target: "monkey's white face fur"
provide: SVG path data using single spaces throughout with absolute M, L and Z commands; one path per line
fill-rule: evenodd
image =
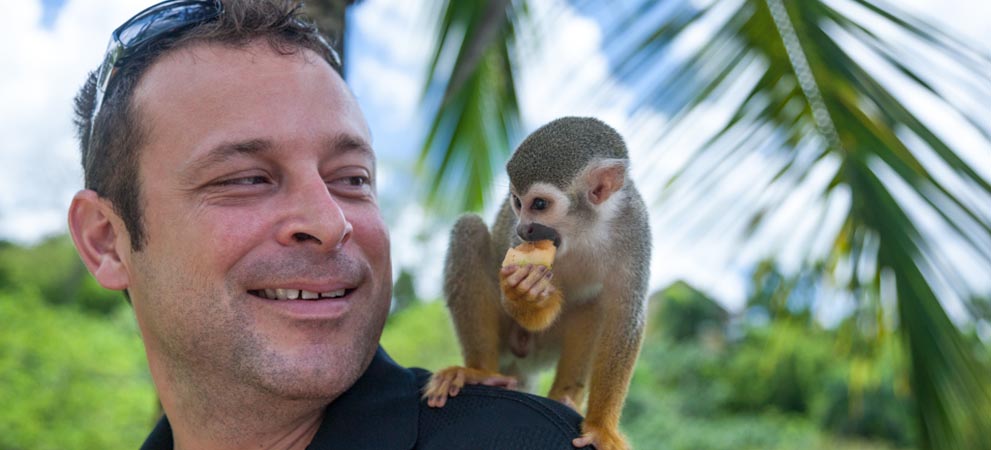
M 558 255 L 565 255 L 573 248 L 592 248 L 609 241 L 609 223 L 616 217 L 624 196 L 621 189 L 625 181 L 627 168 L 626 160 L 614 159 L 604 159 L 590 162 L 564 191 L 551 183 L 535 182 L 522 194 L 511 189 L 511 203 L 520 225 L 540 224 L 556 230 L 561 239 L 558 250 Z
M 564 235 L 569 224 L 568 213 L 571 207 L 571 200 L 566 193 L 555 186 L 548 183 L 538 182 L 533 184 L 526 192 L 521 194 L 511 192 L 511 197 L 513 209 L 519 220 L 519 225 L 528 225 L 536 223 L 550 227 L 556 230 L 559 234 Z

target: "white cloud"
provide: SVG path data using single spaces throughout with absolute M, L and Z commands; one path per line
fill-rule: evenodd
M 423 0 L 370 0 L 358 4 L 349 17 L 353 20 L 353 31 L 359 34 L 365 45 L 383 53 L 382 59 L 396 65 L 406 67 L 423 66 L 428 59 L 434 38 L 431 34 L 430 21 L 433 15 L 426 12 L 437 6 Z
M 520 47 L 524 50 L 517 79 L 520 103 L 525 128 L 531 130 L 561 116 L 594 115 L 623 132 L 628 119 L 627 111 L 636 97 L 628 91 L 620 89 L 610 80 L 608 60 L 602 52 L 602 30 L 597 22 L 577 13 L 564 1 L 533 2 L 530 13 L 534 24 L 539 24 L 539 36 L 520 35 Z M 581 94 L 597 93 L 597 98 L 589 98 Z
M 74 136 L 72 99 L 88 72 L 99 63 L 113 27 L 142 8 L 140 3 L 123 1 L 70 0 L 64 6 L 57 20 L 49 30 L 41 26 L 41 2 L 26 1 L 10 2 L 5 7 L 5 25 L 0 31 L 0 60 L 4 61 L 4 69 L 0 74 L 0 135 L 4 136 L 0 161 L 0 237 L 30 242 L 43 236 L 65 230 L 65 212 L 72 194 L 83 186 L 78 149 Z
M 377 113 L 387 115 L 368 118 L 380 127 L 373 127 L 373 133 L 381 133 L 384 126 L 390 131 L 398 131 L 409 125 L 416 110 L 420 99 L 419 93 L 422 89 L 421 79 L 410 72 L 388 64 L 382 60 L 364 55 L 352 55 L 353 65 L 349 77 L 352 88 L 366 112 L 374 108 Z

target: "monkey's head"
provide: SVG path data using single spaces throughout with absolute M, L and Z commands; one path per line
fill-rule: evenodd
M 625 183 L 629 163 L 626 146 L 622 138 L 613 128 L 594 118 L 565 117 L 553 121 L 536 130 L 521 143 L 507 164 L 512 208 L 519 220 L 516 232 L 525 241 L 551 239 L 559 246 L 566 245 L 569 239 L 578 238 L 596 231 L 595 225 L 609 219 L 615 214 L 619 196 L 614 195 L 622 189 Z

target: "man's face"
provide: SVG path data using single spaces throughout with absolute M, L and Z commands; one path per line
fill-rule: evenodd
M 293 398 L 333 397 L 345 389 L 359 376 L 373 355 L 388 311 L 391 289 L 391 268 L 387 232 L 378 209 L 374 187 L 375 163 L 366 122 L 342 79 L 316 54 L 305 50 L 296 55 L 279 55 L 263 42 L 239 49 L 204 43 L 166 56 L 149 68 L 133 97 L 147 138 L 140 151 L 139 178 L 148 246 L 122 258 L 128 272 L 128 287 L 153 369 L 171 380 L 192 376 L 208 385 L 216 382 L 233 389 L 242 386 Z M 276 299 L 296 295 L 322 298 L 299 300 Z

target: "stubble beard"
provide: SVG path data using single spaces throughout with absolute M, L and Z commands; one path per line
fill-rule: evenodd
M 224 284 L 219 286 L 208 276 L 186 268 L 166 268 L 144 261 L 145 282 L 145 293 L 159 293 L 146 299 L 145 317 L 150 328 L 142 333 L 152 333 L 157 355 L 178 408 L 207 422 L 216 422 L 217 428 L 231 430 L 238 427 L 236 416 L 241 416 L 240 425 L 257 420 L 272 420 L 272 415 L 293 414 L 291 410 L 304 406 L 311 408 L 327 404 L 352 385 L 366 368 L 374 355 L 388 308 L 389 284 L 376 283 L 366 277 L 366 289 L 381 289 L 359 300 L 379 303 L 368 308 L 354 308 L 340 321 L 313 324 L 312 342 L 288 342 L 275 331 L 261 329 L 253 309 L 247 306 L 246 280 L 255 280 L 254 274 L 268 274 L 278 280 L 280 272 L 290 273 L 301 268 L 292 263 L 275 265 L 271 261 L 232 270 Z M 335 267 L 353 270 L 362 266 L 361 262 L 346 259 Z M 142 255 L 136 254 L 135 263 L 141 264 Z

